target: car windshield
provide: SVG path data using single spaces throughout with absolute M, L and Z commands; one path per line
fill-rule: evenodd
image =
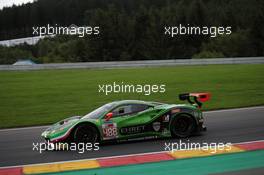
M 96 119 L 97 119 L 101 116 L 106 112 L 110 110 L 114 105 L 114 103 L 110 103 L 106 104 L 89 113 L 84 116 L 83 118 Z

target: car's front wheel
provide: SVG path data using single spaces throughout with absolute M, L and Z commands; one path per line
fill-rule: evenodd
M 75 142 L 78 143 L 96 143 L 94 142 L 98 141 L 99 135 L 96 128 L 95 127 L 88 124 L 82 124 L 78 126 L 77 127 L 74 131 L 74 133 L 73 137 Z
M 187 114 L 181 114 L 179 115 L 174 117 L 172 121 L 171 122 L 171 133 L 173 137 L 180 137 L 182 138 L 187 137 L 191 135 L 195 129 L 196 125 L 195 121 L 192 116 L 191 116 Z

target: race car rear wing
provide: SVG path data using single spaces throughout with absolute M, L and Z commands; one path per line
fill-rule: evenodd
M 179 99 L 182 100 L 187 100 L 189 103 L 195 105 L 193 104 L 197 104 L 200 109 L 202 107 L 202 103 L 208 101 L 210 99 L 211 95 L 210 93 L 182 93 L 184 94 L 179 94 Z

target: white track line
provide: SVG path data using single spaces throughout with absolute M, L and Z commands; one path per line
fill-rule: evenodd
M 51 125 L 43 125 L 41 126 L 36 126 L 28 127 L 14 128 L 0 129 L 0 132 L 5 131 L 12 131 L 21 130 L 25 130 L 34 129 L 43 128 L 43 129 L 48 127 Z
M 25 167 L 29 166 L 46 165 L 61 163 L 76 162 L 92 160 L 96 160 L 112 158 L 117 158 L 131 156 L 144 155 L 160 153 L 168 152 L 170 151 L 159 151 L 155 152 L 141 153 L 131 154 L 115 156 L 110 156 L 94 158 L 85 159 L 71 160 L 65 161 L 61 161 L 45 163 L 40 163 L 32 164 L 22 165 L 10 166 L 0 167 L 0 169 L 11 168 Z M 252 141 L 248 141 L 235 143 L 232 143 L 232 145 L 241 144 L 254 143 L 259 142 L 263 142 L 264 140 L 256 140 Z
M 210 113 L 223 112 L 238 111 L 248 110 L 257 109 L 264 109 L 264 106 L 257 106 L 253 107 L 247 107 L 239 108 L 227 109 L 215 110 L 202 112 L 205 113 Z

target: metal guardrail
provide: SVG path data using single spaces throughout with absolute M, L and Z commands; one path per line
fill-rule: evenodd
M 46 35 L 44 36 L 37 36 L 22 38 L 7 40 L 0 41 L 0 45 L 9 47 L 12 46 L 13 46 L 25 43 L 29 45 L 35 45 L 39 40 L 44 38 L 47 37 L 53 37 L 56 35 Z
M 75 69 L 86 68 L 91 69 L 102 68 L 100 69 L 109 68 L 116 68 L 139 67 L 149 67 L 168 66 L 191 65 L 203 65 L 226 64 L 264 64 L 264 57 L 239 57 L 237 58 L 221 58 L 199 59 L 184 59 L 162 60 L 153 60 L 131 61 L 120 61 L 98 62 L 93 62 L 71 63 L 54 63 L 46 64 L 24 65 L 0 65 L 0 70 L 33 70 L 54 69 Z

